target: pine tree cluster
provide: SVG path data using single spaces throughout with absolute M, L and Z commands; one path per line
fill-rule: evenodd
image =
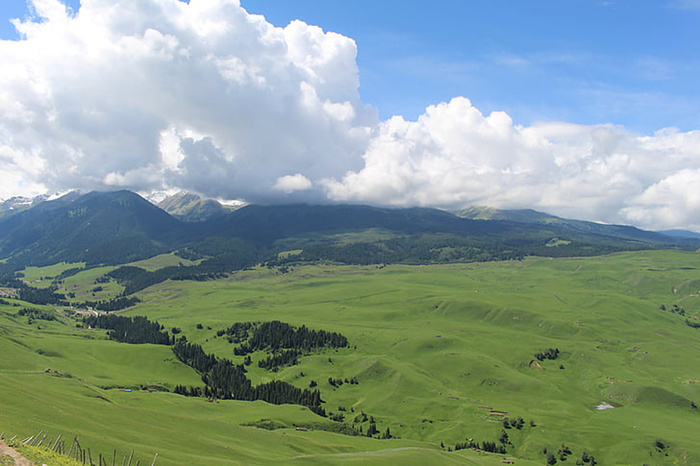
M 245 369 L 243 365 L 236 365 L 230 360 L 205 353 L 200 345 L 179 341 L 173 347 L 173 351 L 178 359 L 196 370 L 201 376 L 206 385 L 204 395 L 209 398 L 220 399 L 231 399 L 249 401 L 261 400 L 274 404 L 296 404 L 309 407 L 315 413 L 325 416 L 325 412 L 321 406 L 322 401 L 319 390 L 300 389 L 284 381 L 273 381 L 253 387 L 251 381 L 247 378 Z
M 291 349 L 289 350 L 284 350 L 274 353 L 270 356 L 258 362 L 258 367 L 276 372 L 277 372 L 281 366 L 285 366 L 298 365 L 298 358 L 301 354 L 299 350 Z
M 25 307 L 19 310 L 16 315 L 19 316 L 27 316 L 31 322 L 33 320 L 38 320 L 55 321 L 56 317 L 54 313 L 40 309 L 30 308 Z
M 35 288 L 22 284 L 18 289 L 18 295 L 20 300 L 39 305 L 46 305 L 51 304 L 64 306 L 68 304 L 65 295 L 56 292 L 57 288 L 53 285 L 48 288 Z
M 480 443 L 471 439 L 465 442 L 460 442 L 456 443 L 454 447 L 454 451 L 466 449 L 474 449 L 481 450 L 487 452 L 502 454 L 506 454 L 507 452 L 506 446 L 503 444 L 498 444 L 497 442 L 489 441 L 484 441 Z
M 225 329 L 217 331 L 216 335 L 220 337 L 226 335 L 229 343 L 240 344 L 232 349 L 235 356 L 246 356 L 256 351 L 265 351 L 272 354 L 258 363 L 259 367 L 276 372 L 280 367 L 298 364 L 298 358 L 303 355 L 322 348 L 339 348 L 348 346 L 348 341 L 346 337 L 338 333 L 321 330 L 310 330 L 305 325 L 298 328 L 279 321 L 263 322 L 248 322 L 236 323 Z
M 142 301 L 140 299 L 134 296 L 135 297 L 119 297 L 108 300 L 92 301 L 86 301 L 83 303 L 78 304 L 78 307 L 83 308 L 89 307 L 106 312 L 112 312 L 128 308 L 133 306 L 137 303 Z
M 109 329 L 108 334 L 109 338 L 116 341 L 134 344 L 154 344 L 169 345 L 174 344 L 174 338 L 169 335 L 158 322 L 151 322 L 146 317 L 140 316 L 128 317 L 106 314 L 108 315 L 90 316 L 83 318 L 84 325 L 93 328 Z
M 558 358 L 560 354 L 560 350 L 557 348 L 550 348 L 546 350 L 535 354 L 534 357 L 540 361 L 546 360 L 544 359 L 554 360 Z
M 249 338 L 249 331 L 256 327 L 260 323 L 245 322 L 241 323 L 236 323 L 224 330 L 220 330 L 217 332 L 217 336 L 223 336 L 225 333 L 228 337 L 229 343 L 237 344 L 243 342 Z
M 514 428 L 518 430 L 520 430 L 524 427 L 525 423 L 524 419 L 520 416 L 516 418 L 511 418 L 507 417 L 503 418 L 502 423 L 504 428 L 507 429 Z
M 329 332 L 322 330 L 309 330 L 305 325 L 297 328 L 285 323 L 279 321 L 263 322 L 256 328 L 247 345 L 251 351 L 261 350 L 274 351 L 282 349 L 297 349 L 306 352 L 320 348 L 339 348 L 348 346 L 348 342 L 347 338 L 340 334 L 335 332 Z

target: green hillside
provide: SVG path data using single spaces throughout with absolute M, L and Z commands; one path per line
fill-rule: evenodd
M 329 417 L 320 417 L 301 406 L 187 397 L 171 393 L 177 385 L 204 386 L 199 375 L 176 359 L 167 345 L 130 345 L 106 340 L 105 331 L 77 328 L 80 319 L 50 307 L 30 305 L 55 314 L 57 320 L 30 319 L 16 314 L 26 304 L 9 298 L 0 307 L 0 352 L 13 357 L 0 359 L 0 430 L 26 437 L 44 429 L 54 435 L 79 436 L 82 443 L 104 453 L 134 451 L 143 464 L 158 453 L 158 464 L 342 463 L 346 462 L 430 464 L 499 464 L 505 456 L 468 450 L 446 451 L 469 440 L 498 443 L 503 431 L 508 435 L 507 456 L 520 464 L 546 464 L 544 449 L 557 455 L 564 444 L 572 451 L 567 460 L 573 464 L 587 451 L 600 464 L 696 464 L 700 459 L 700 442 L 695 435 L 700 417 L 700 329 L 691 327 L 700 315 L 700 256 L 696 253 L 652 251 L 582 259 L 531 259 L 507 262 L 421 266 L 301 266 L 286 270 L 262 268 L 237 272 L 224 279 L 206 282 L 168 281 L 137 293 L 142 301 L 121 315 L 144 315 L 220 356 L 243 364 L 243 356 L 235 356 L 223 330 L 238 322 L 279 321 L 347 336 L 349 348 L 318 350 L 300 357 L 299 364 L 268 372 L 257 365 L 268 353 L 254 351 L 247 375 L 254 385 L 280 379 L 302 389 L 316 382 Z M 374 418 L 379 434 L 389 429 L 393 438 L 385 440 L 333 433 L 351 428 L 366 435 L 370 424 L 363 416 Z M 71 276 L 73 281 L 93 280 L 90 269 Z M 556 360 L 543 357 L 549 349 L 558 349 Z M 354 380 L 358 383 L 329 384 L 329 380 Z M 329 419 L 342 413 L 342 424 Z

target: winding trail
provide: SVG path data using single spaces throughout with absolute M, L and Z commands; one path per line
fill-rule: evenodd
M 0 461 L 5 456 L 11 457 L 14 461 L 14 465 L 19 466 L 34 466 L 35 463 L 28 460 L 15 450 L 7 445 L 3 440 L 0 440 Z M 1 465 L 6 463 L 0 463 Z

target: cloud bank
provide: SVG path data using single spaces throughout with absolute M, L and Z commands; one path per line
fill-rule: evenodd
M 415 122 L 398 116 L 380 122 L 374 109 L 362 103 L 354 40 L 296 20 L 283 28 L 270 25 L 263 17 L 249 14 L 234 0 L 86 0 L 74 16 L 57 0 L 33 0 L 34 18 L 14 22 L 23 39 L 0 42 L 0 197 L 76 188 L 151 190 L 184 189 L 214 197 L 261 202 L 357 202 L 398 206 L 430 206 L 453 209 L 475 204 L 505 208 L 534 208 L 569 217 L 658 228 L 688 228 L 700 231 L 700 131 L 684 132 L 664 128 L 652 135 L 637 135 L 615 125 L 582 126 L 561 122 L 520 126 L 502 111 L 484 115 L 464 97 L 430 106 Z

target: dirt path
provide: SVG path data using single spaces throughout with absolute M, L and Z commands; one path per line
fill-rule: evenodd
M 0 440 L 0 465 L 7 465 L 5 464 L 20 466 L 34 466 L 34 463 L 28 460 L 21 455 L 15 450 L 7 445 L 3 440 Z M 9 456 L 14 462 L 5 462 Z

